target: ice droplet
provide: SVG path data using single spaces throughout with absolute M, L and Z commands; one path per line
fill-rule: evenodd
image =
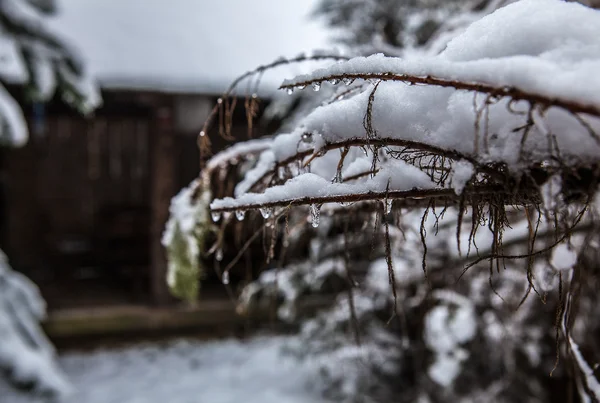
M 220 248 L 216 250 L 215 256 L 216 260 L 220 262 L 221 261 L 223 260 L 223 250 Z
M 229 275 L 229 271 L 227 270 L 222 273 L 222 282 L 224 285 L 228 285 L 230 281 Z
M 306 85 L 299 85 L 295 88 L 299 88 L 297 89 L 302 90 L 306 88 Z
M 351 85 L 354 81 L 354 79 L 347 77 L 345 77 L 341 80 L 343 80 L 344 84 L 348 86 L 349 85 Z
M 387 198 L 383 200 L 385 214 L 390 214 L 390 213 L 392 209 L 393 200 L 388 198 Z
M 282 180 L 285 178 L 285 167 L 281 166 L 278 169 L 278 177 L 281 181 Z
M 243 221 L 245 217 L 245 211 L 243 210 L 236 210 L 235 214 L 238 221 Z
M 329 83 L 333 85 L 337 85 L 340 81 L 340 80 L 336 78 L 333 78 L 329 80 Z
M 217 102 L 218 104 L 222 104 L 223 100 L 222 98 L 218 98 Z
M 314 91 L 319 91 L 321 87 L 321 84 L 318 82 L 314 82 L 313 84 L 312 82 L 312 87 Z
M 200 131 L 199 135 L 200 137 L 204 137 L 206 133 L 204 132 L 206 131 Z
M 287 88 L 287 93 L 288 95 L 292 95 L 294 91 L 295 90 L 291 87 Z
M 312 227 L 316 228 L 319 226 L 320 218 L 320 211 L 321 205 L 313 204 L 310 205 L 311 221 Z
M 271 216 L 272 212 L 272 208 L 267 207 L 263 207 L 259 209 L 259 210 L 261 214 L 264 219 L 268 219 Z
M 211 212 L 211 217 L 213 222 L 217 222 L 219 221 L 221 217 L 221 213 L 217 212 Z

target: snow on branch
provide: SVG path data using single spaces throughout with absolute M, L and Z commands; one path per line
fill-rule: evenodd
M 446 87 L 483 93 L 495 98 L 508 97 L 517 101 L 526 101 L 538 105 L 543 109 L 550 107 L 560 107 L 573 113 L 585 113 L 600 118 L 600 96 L 597 90 L 600 86 L 600 80 L 594 74 L 600 67 L 600 59 L 587 61 L 567 69 L 558 62 L 544 61 L 537 57 L 525 56 L 517 56 L 487 60 L 461 61 L 457 62 L 444 60 L 441 56 L 427 60 L 406 60 L 388 57 L 379 54 L 366 57 L 361 57 L 323 69 L 318 70 L 311 74 L 298 76 L 291 80 L 285 80 L 280 89 L 291 90 L 297 88 L 314 87 L 327 81 L 332 84 L 345 83 L 351 84 L 355 80 L 390 81 Z M 574 80 L 579 77 L 580 85 L 574 85 Z
M 459 196 L 464 188 L 467 195 L 476 194 L 478 187 L 496 190 L 508 204 L 516 202 L 511 195 L 527 177 L 530 197 L 520 199 L 529 202 L 539 199 L 538 190 L 552 173 L 595 166 L 600 145 L 600 82 L 594 72 L 600 69 L 600 28 L 600 14 L 581 5 L 550 0 L 523 0 L 503 8 L 474 23 L 462 34 L 450 42 L 441 55 L 409 59 L 391 58 L 379 55 L 345 61 L 284 82 L 282 88 L 290 90 L 309 86 L 318 91 L 324 85 L 352 84 L 357 79 L 365 80 L 358 92 L 317 107 L 304 117 L 293 132 L 278 135 L 259 159 L 259 163 L 236 188 L 235 199 L 215 200 L 210 206 L 215 212 L 291 205 L 378 199 L 387 194 L 391 198 L 439 197 L 427 193 L 433 188 L 445 196 L 451 187 Z M 370 161 L 370 174 L 352 183 L 341 183 L 341 170 L 360 161 Z M 547 29 L 558 23 L 590 27 L 583 29 L 570 29 L 560 33 Z M 398 187 L 386 182 L 395 177 L 412 178 Z M 415 178 L 429 176 L 430 184 L 425 186 Z M 541 164 L 545 167 L 540 177 L 536 170 Z M 354 152 L 362 148 L 366 155 Z

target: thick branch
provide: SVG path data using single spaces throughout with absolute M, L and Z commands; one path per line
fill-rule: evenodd
M 310 86 L 314 83 L 320 83 L 326 81 L 335 82 L 359 79 L 366 80 L 395 81 L 399 81 L 411 84 L 421 84 L 454 88 L 458 90 L 474 91 L 488 94 L 493 97 L 509 97 L 515 100 L 529 101 L 530 103 L 538 105 L 544 108 L 551 107 L 557 107 L 562 108 L 572 113 L 583 113 L 598 117 L 600 117 L 600 107 L 596 105 L 562 99 L 555 97 L 548 97 L 538 94 L 524 91 L 514 87 L 505 86 L 497 87 L 489 84 L 473 82 L 464 82 L 446 78 L 429 76 L 418 76 L 388 72 L 389 73 L 367 73 L 335 74 L 309 80 L 290 83 L 281 86 L 280 89 L 292 89 L 298 87 L 303 87 Z
M 292 198 L 263 203 L 250 203 L 233 207 L 211 208 L 213 213 L 233 212 L 237 210 L 254 210 L 263 208 L 286 207 L 304 205 L 331 203 L 350 203 L 362 201 L 377 201 L 387 199 L 397 199 L 396 207 L 414 207 L 427 206 L 433 201 L 437 204 L 447 204 L 458 203 L 461 197 L 478 196 L 483 202 L 487 198 L 496 201 L 502 196 L 505 204 L 510 205 L 520 204 L 521 205 L 538 202 L 537 197 L 527 192 L 513 193 L 500 186 L 472 186 L 464 189 L 463 195 L 457 195 L 453 189 L 414 189 L 402 191 L 389 191 L 360 193 L 345 195 L 338 195 Z

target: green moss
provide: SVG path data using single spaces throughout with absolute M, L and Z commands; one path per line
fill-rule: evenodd
M 173 296 L 188 301 L 196 301 L 199 295 L 200 281 L 204 274 L 204 268 L 199 258 L 194 258 L 195 254 L 190 252 L 188 240 L 182 232 L 178 223 L 176 222 L 172 241 L 167 247 L 167 251 L 168 259 L 173 278 L 169 281 L 169 288 Z

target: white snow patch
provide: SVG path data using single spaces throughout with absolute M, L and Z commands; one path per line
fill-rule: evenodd
M 437 305 L 428 312 L 425 318 L 424 340 L 428 348 L 435 353 L 435 360 L 428 369 L 428 373 L 432 380 L 444 387 L 449 387 L 460 374 L 461 363 L 468 358 L 468 351 L 460 347 L 474 338 L 477 330 L 476 314 L 471 303 L 466 297 L 448 290 L 439 290 L 433 293 L 443 304 Z
M 451 177 L 451 181 L 452 187 L 455 191 L 457 195 L 461 195 L 467 183 L 472 177 L 475 171 L 474 166 L 470 162 L 463 160 L 459 160 L 453 167 Z
M 223 403 L 309 403 L 322 401 L 317 390 L 306 385 L 316 369 L 301 363 L 290 357 L 282 356 L 280 349 L 292 340 L 284 337 L 260 337 L 246 342 L 229 340 L 204 343 L 184 340 L 168 343 L 164 345 L 144 345 L 120 349 L 103 349 L 90 353 L 69 353 L 60 358 L 61 364 L 73 382 L 76 392 L 60 403 L 185 403 L 200 402 Z M 30 396 L 13 393 L 0 384 L 0 393 L 5 403 L 43 403 Z
M 552 254 L 551 258 L 550 263 L 555 270 L 560 271 L 565 271 L 569 270 L 573 268 L 577 261 L 578 255 L 576 250 L 570 245 L 566 243 L 561 243 L 552 250 Z

